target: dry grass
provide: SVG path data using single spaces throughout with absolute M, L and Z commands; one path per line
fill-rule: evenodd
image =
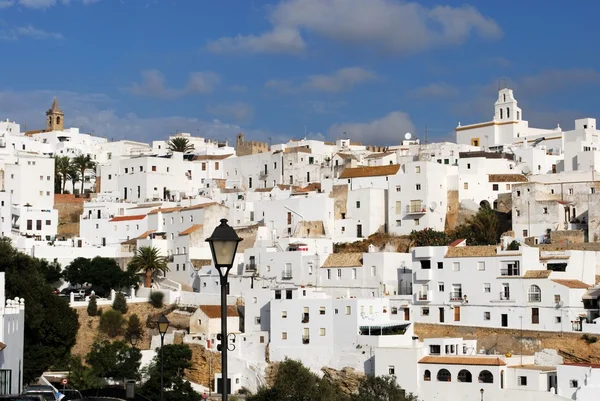
M 376 233 L 363 240 L 350 243 L 337 243 L 333 246 L 336 253 L 341 252 L 347 253 L 362 252 L 368 252 L 368 248 L 372 243 L 379 251 L 398 252 L 408 252 L 410 247 L 410 242 L 411 242 L 407 236 L 397 236 L 386 233 Z

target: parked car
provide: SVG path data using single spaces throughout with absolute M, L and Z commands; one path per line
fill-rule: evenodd
M 74 389 L 62 389 L 60 390 L 59 390 L 61 394 L 65 395 L 64 396 L 61 401 L 79 401 L 83 399 L 82 395 L 78 390 Z
M 25 389 L 22 394 L 24 396 L 39 396 L 43 397 L 43 400 L 48 401 L 58 401 L 57 395 L 55 389 L 51 386 L 39 385 L 37 386 L 30 386 Z
M 3 396 L 0 396 L 0 400 L 15 401 L 45 401 L 45 400 L 42 396 L 36 395 L 7 395 Z

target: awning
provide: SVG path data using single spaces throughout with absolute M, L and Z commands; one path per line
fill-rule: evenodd
M 600 298 L 600 287 L 598 288 L 594 288 L 590 289 L 584 294 L 582 298 L 585 300 L 595 300 L 599 298 Z
M 362 325 L 359 328 L 359 333 L 362 335 L 382 335 L 405 334 L 406 330 L 411 323 L 386 322 L 387 323 L 375 324 L 366 326 Z

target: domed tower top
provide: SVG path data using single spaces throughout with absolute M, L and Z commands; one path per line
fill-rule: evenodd
M 61 109 L 58 103 L 57 98 L 54 98 L 51 108 L 46 112 L 46 132 L 56 131 L 60 131 L 64 130 L 64 114 Z

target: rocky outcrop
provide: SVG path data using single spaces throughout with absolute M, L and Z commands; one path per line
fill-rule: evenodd
M 185 372 L 185 377 L 190 381 L 201 385 L 207 387 L 214 382 L 215 373 L 221 373 L 221 358 L 220 353 L 209 351 L 204 346 L 197 344 L 188 344 L 192 352 L 192 358 L 191 363 L 192 367 Z
M 340 387 L 340 390 L 346 394 L 352 394 L 357 392 L 360 382 L 365 377 L 364 373 L 358 372 L 355 369 L 347 367 L 337 370 L 325 366 L 322 370 L 324 379 Z

